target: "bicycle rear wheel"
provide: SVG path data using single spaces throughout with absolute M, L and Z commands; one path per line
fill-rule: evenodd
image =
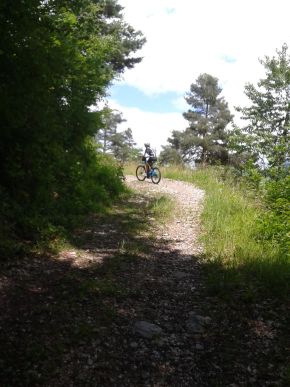
M 151 179 L 154 184 L 158 184 L 160 182 L 161 178 L 161 173 L 159 169 L 160 168 L 154 167 L 151 172 Z
M 136 169 L 136 176 L 139 181 L 144 181 L 146 177 L 146 173 L 144 165 L 138 165 Z

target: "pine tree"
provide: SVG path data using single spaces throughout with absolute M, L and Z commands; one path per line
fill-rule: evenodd
M 141 150 L 138 148 L 136 148 L 136 144 L 133 137 L 132 128 L 127 128 L 126 130 L 118 132 L 118 125 L 127 121 L 122 117 L 122 113 L 116 110 L 112 110 L 107 105 L 102 112 L 102 127 L 99 131 L 96 136 L 96 140 L 104 153 L 108 153 L 112 155 L 119 161 L 123 163 L 124 162 L 135 159 L 140 155 Z M 98 118 L 95 114 L 96 119 Z
M 100 143 L 103 153 L 114 153 L 113 150 L 114 144 L 113 146 L 114 136 L 116 142 L 117 128 L 120 123 L 127 121 L 122 117 L 122 113 L 116 110 L 112 110 L 107 105 L 102 112 L 102 127 L 98 132 L 96 136 L 96 140 Z
M 136 144 L 133 138 L 132 128 L 127 128 L 126 130 L 118 133 L 114 133 L 116 134 L 112 136 L 112 151 L 114 155 L 117 160 L 123 163 L 132 160 L 134 160 L 139 157 L 142 150 L 138 148 L 136 148 Z
M 182 148 L 183 153 L 193 153 L 195 160 L 203 164 L 208 163 L 214 163 L 218 162 L 225 163 L 228 161 L 227 140 L 226 126 L 231 122 L 232 116 L 223 97 L 219 97 L 222 90 L 218 85 L 218 79 L 208 74 L 201 74 L 197 79 L 195 83 L 190 86 L 190 91 L 186 94 L 185 99 L 192 108 L 182 115 L 189 121 L 189 128 L 184 132 Z

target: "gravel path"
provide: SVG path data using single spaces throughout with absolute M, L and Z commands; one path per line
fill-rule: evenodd
M 103 225 L 101 233 L 103 239 L 96 244 L 95 236 L 91 242 L 85 244 L 86 253 L 75 257 L 78 267 L 83 267 L 89 253 L 91 261 L 107 260 L 107 250 L 110 245 L 110 254 L 120 252 L 120 239 L 124 255 L 136 254 L 137 258 L 133 256 L 133 261 L 127 262 L 114 274 L 116 283 L 122 289 L 126 289 L 127 296 L 108 300 L 117 313 L 111 325 L 101 327 L 103 337 L 91 343 L 85 352 L 88 364 L 78 372 L 76 385 L 80 385 L 84 379 L 88 386 L 179 386 L 208 386 L 208 376 L 204 361 L 207 333 L 211 319 L 204 312 L 202 297 L 203 287 L 198 259 L 203 247 L 197 241 L 200 229 L 200 215 L 204 193 L 190 184 L 166 179 L 155 185 L 150 181 L 138 182 L 134 176 L 126 176 L 126 183 L 137 193 L 127 205 L 133 209 L 137 206 L 140 213 L 136 221 L 141 222 L 148 216 L 146 206 L 154 195 L 166 194 L 174 199 L 175 207 L 172 219 L 164 224 L 159 224 L 151 217 L 152 228 L 136 232 L 129 237 L 126 230 L 122 226 L 122 212 L 117 220 Z M 75 364 L 84 362 L 76 357 L 68 357 L 66 363 L 72 365 L 66 369 L 66 378 L 59 383 L 59 377 L 53 380 L 48 386 L 68 385 L 75 376 Z M 95 225 L 92 229 L 95 235 L 100 234 Z M 134 243 L 138 243 L 138 249 L 134 254 Z M 134 210 L 130 217 L 137 216 Z
M 134 176 L 127 176 L 126 183 L 135 190 L 134 194 L 104 215 L 96 214 L 91 216 L 80 230 L 75 230 L 71 243 L 59 255 L 33 256 L 3 265 L 0 274 L 0 347 L 4 355 L 0 359 L 0 379 L 3 386 L 90 387 L 212 387 L 283 386 L 287 354 L 285 330 L 286 312 L 284 306 L 274 301 L 264 299 L 259 303 L 253 302 L 238 289 L 225 289 L 225 298 L 218 297 L 207 285 L 203 271 L 208 263 L 203 258 L 203 249 L 198 239 L 200 232 L 200 215 L 203 203 L 204 193 L 190 184 L 164 179 L 157 186 L 148 181 L 138 182 Z M 150 212 L 150 199 L 154 195 L 166 194 L 174 198 L 176 205 L 171 220 L 159 225 Z
M 135 176 L 127 176 L 126 179 L 128 186 L 133 188 L 139 192 L 144 192 L 151 196 L 155 194 L 166 194 L 172 197 L 176 203 L 177 207 L 173 220 L 164 226 L 159 228 L 159 233 L 155 236 L 159 239 L 170 241 L 168 244 L 168 249 L 177 250 L 183 255 L 198 254 L 202 252 L 202 246 L 198 241 L 198 237 L 200 233 L 200 216 L 202 208 L 202 203 L 204 196 L 204 191 L 200 190 L 189 183 L 167 179 L 162 179 L 158 185 L 154 185 L 151 181 L 146 180 L 142 182 L 137 181 Z

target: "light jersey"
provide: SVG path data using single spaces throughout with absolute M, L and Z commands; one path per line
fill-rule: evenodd
M 154 157 L 154 153 L 151 148 L 146 148 L 144 154 L 144 156 L 148 158 L 150 157 Z

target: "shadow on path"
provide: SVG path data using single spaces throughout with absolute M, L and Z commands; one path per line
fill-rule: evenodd
M 72 241 L 73 250 L 65 251 L 58 257 L 32 257 L 5 265 L 1 271 L 0 303 L 0 358 L 1 386 L 226 386 L 251 386 L 282 385 L 282 367 L 288 350 L 281 341 L 277 316 L 268 321 L 270 315 L 264 316 L 257 306 L 242 302 L 234 293 L 231 299 L 222 301 L 207 293 L 204 287 L 202 264 L 200 257 L 183 256 L 178 250 L 170 250 L 166 241 L 158 241 L 152 238 L 152 223 L 150 216 L 150 199 L 140 195 L 134 195 L 103 216 L 92 216 L 83 230 L 77 230 Z M 151 339 L 146 339 L 135 333 L 133 328 L 136 321 L 146 321 L 162 327 L 162 334 Z M 191 317 L 197 315 L 202 316 L 206 322 L 195 330 L 189 324 Z

